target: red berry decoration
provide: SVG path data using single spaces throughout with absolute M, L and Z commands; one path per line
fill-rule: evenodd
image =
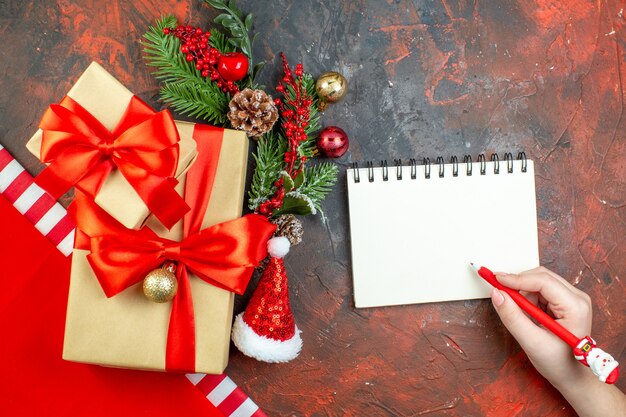
M 274 102 L 283 117 L 281 124 L 288 143 L 288 148 L 282 157 L 285 164 L 284 169 L 293 180 L 302 172 L 306 157 L 298 152 L 299 144 L 308 138 L 305 129 L 310 119 L 310 109 L 313 101 L 304 84 L 302 64 L 297 64 L 293 73 L 284 54 L 281 51 L 280 55 L 282 60 L 284 75 L 276 89 L 282 95 L 284 99 L 276 98 Z M 272 197 L 259 205 L 259 213 L 270 217 L 274 211 L 281 208 L 286 194 L 284 179 L 280 178 L 274 184 L 276 189 Z
M 248 69 L 248 60 L 247 56 L 239 52 L 235 52 L 231 53 L 222 54 L 218 61 L 217 66 L 218 71 L 222 78 L 228 81 L 238 81 L 242 79 L 247 75 Z
M 218 63 L 221 62 L 222 54 L 215 48 L 210 45 L 209 40 L 212 34 L 208 31 L 204 31 L 200 28 L 194 28 L 190 26 L 179 25 L 175 28 L 163 28 L 163 34 L 175 36 L 181 40 L 180 52 L 185 55 L 185 60 L 189 62 L 195 61 L 195 67 L 200 73 L 202 77 L 208 78 L 215 83 L 224 92 L 233 95 L 239 92 L 239 87 L 232 82 L 242 79 L 248 71 L 248 59 L 244 54 L 238 53 L 234 54 L 241 55 L 244 59 L 238 58 L 240 65 L 230 64 L 233 68 L 234 73 L 238 75 L 244 65 L 243 75 L 239 78 L 230 78 L 230 72 L 228 77 L 218 69 Z
M 343 155 L 348 150 L 349 144 L 349 140 L 347 134 L 341 128 L 334 126 L 328 126 L 322 130 L 319 134 L 317 142 L 318 149 L 326 156 L 330 158 L 337 158 Z

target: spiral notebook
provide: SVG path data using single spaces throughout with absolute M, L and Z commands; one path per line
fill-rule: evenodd
M 473 299 L 489 297 L 491 288 L 470 269 L 469 262 L 484 265 L 495 271 L 519 272 L 539 266 L 534 164 L 522 152 L 515 158 L 508 152 L 501 161 L 494 153 L 489 161 L 482 154 L 474 163 L 468 155 L 460 162 L 455 156 L 446 164 L 442 157 L 431 163 L 427 158 L 419 165 L 412 159 L 407 166 L 398 161 L 389 165 L 385 160 L 375 166 L 370 162 L 364 167 L 353 166 L 347 173 L 354 296 L 356 308 Z

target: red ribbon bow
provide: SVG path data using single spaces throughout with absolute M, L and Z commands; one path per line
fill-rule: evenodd
M 169 111 L 156 112 L 134 95 L 117 127 L 111 132 L 78 103 L 69 97 L 65 97 L 60 104 L 52 104 L 41 119 L 40 127 L 43 131 L 40 160 L 50 164 L 37 178 L 37 183 L 57 198 L 75 185 L 92 197 L 96 195 L 108 174 L 117 167 L 147 206 L 167 228 L 171 228 L 190 208 L 174 189 L 178 181 L 174 179 L 179 157 L 179 135 Z
M 91 253 L 87 257 L 106 295 L 110 297 L 143 280 L 147 273 L 160 266 L 167 260 L 176 261 L 178 265 L 178 270 L 188 268 L 204 281 L 239 294 L 244 292 L 254 268 L 267 254 L 266 247 L 258 242 L 266 242 L 276 228 L 264 216 L 251 214 L 234 220 L 218 224 L 191 235 L 179 242 L 160 237 L 155 234 L 151 237 L 145 232 L 141 233 L 132 231 L 119 232 L 114 235 L 91 237 Z

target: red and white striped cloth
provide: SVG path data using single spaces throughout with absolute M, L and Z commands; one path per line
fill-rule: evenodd
M 39 186 L 35 184 L 32 176 L 12 156 L 7 149 L 0 145 L 0 194 L 10 202 L 21 213 L 54 245 L 67 257 L 72 253 L 75 227 L 65 208 L 57 202 Z M 193 374 L 186 374 L 187 377 L 225 417 L 267 417 L 251 399 L 225 374 L 217 375 Z
M 233 417 L 268 417 L 226 374 L 216 375 L 194 374 L 186 374 L 187 378 L 199 389 L 224 416 Z
M 74 224 L 63 207 L 40 187 L 34 183 L 33 178 L 10 154 L 7 149 L 0 145 L 0 193 L 44 235 L 54 245 L 67 257 L 72 253 L 74 239 Z

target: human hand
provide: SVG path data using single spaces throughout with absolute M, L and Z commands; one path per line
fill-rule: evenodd
M 495 308 L 503 323 L 518 342 L 538 371 L 558 389 L 574 380 L 580 380 L 581 373 L 588 371 L 574 359 L 570 347 L 553 333 L 537 324 L 504 292 L 494 288 L 491 298 Z M 532 302 L 544 310 L 563 326 L 579 338 L 591 334 L 592 314 L 591 301 L 588 295 L 573 286 L 557 274 L 543 267 L 518 274 L 495 273 L 498 281 L 508 287 L 518 290 Z

